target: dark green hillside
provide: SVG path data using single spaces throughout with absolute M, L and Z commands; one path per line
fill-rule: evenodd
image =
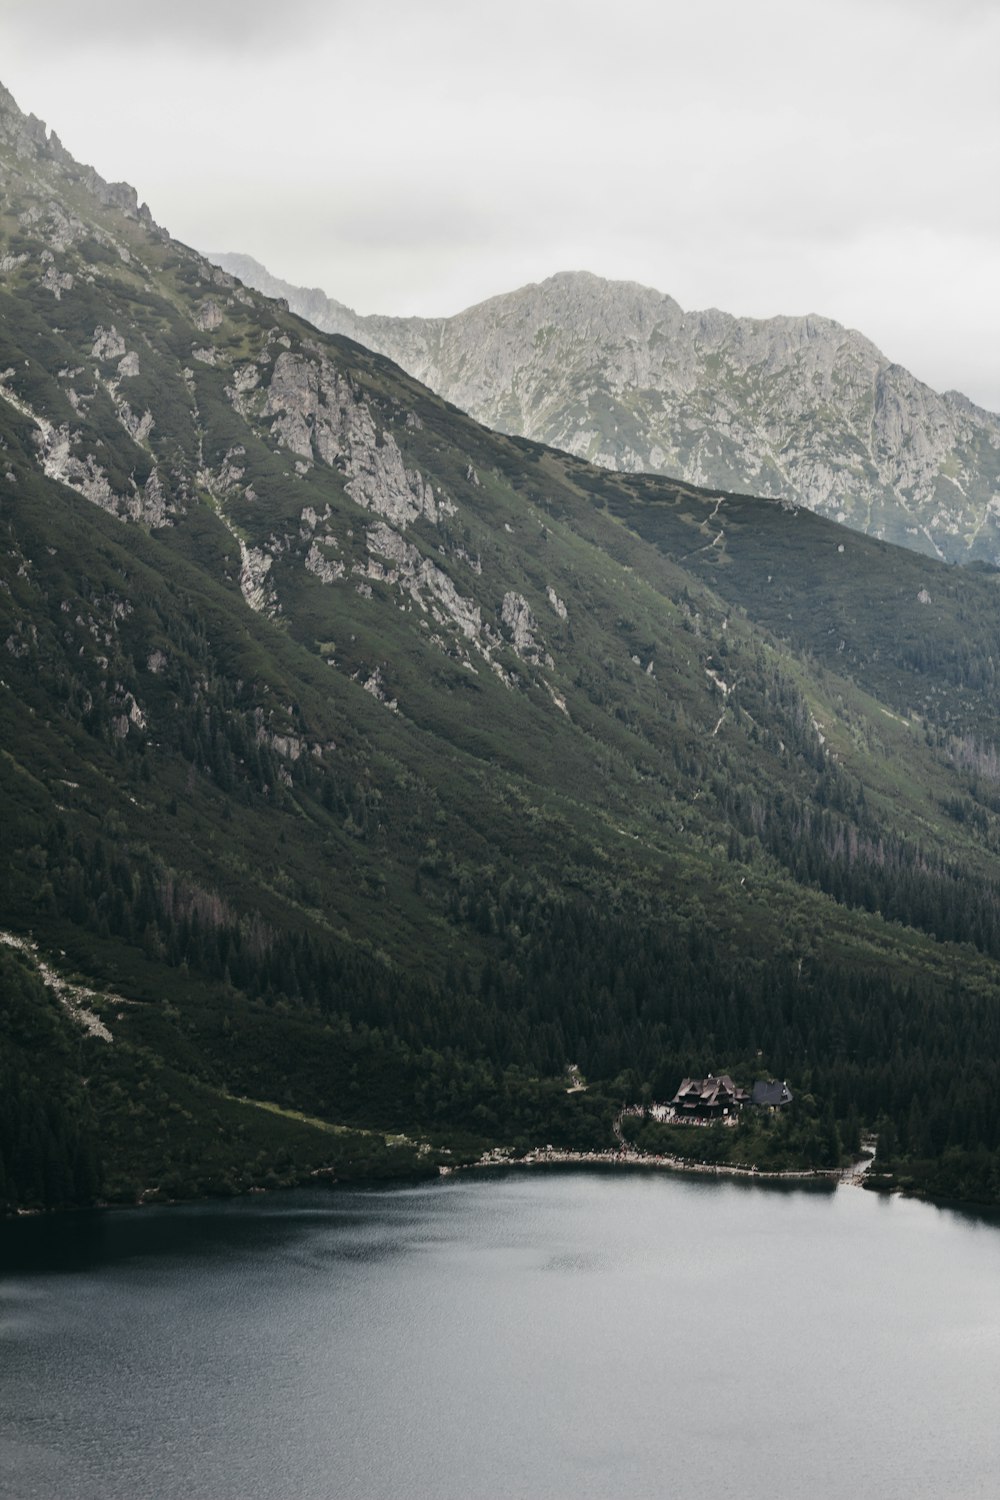
M 785 1076 L 850 1143 L 863 1120 L 937 1182 L 950 1174 L 971 1196 L 995 1194 L 1000 1098 L 1000 768 L 990 675 L 997 656 L 994 577 L 937 565 L 767 503 L 608 474 L 526 442 L 491 434 L 357 344 L 323 336 L 168 239 L 121 189 L 106 186 L 0 101 L 0 785 L 4 836 L 0 928 L 38 945 L 5 969 L 4 1066 L 20 1078 L 3 1150 L 7 1202 L 71 1204 L 99 1190 L 120 1198 L 238 1189 L 312 1174 L 425 1170 L 491 1143 L 602 1146 L 621 1098 L 672 1092 L 683 1073 L 715 1067 Z M 96 992 L 85 1000 L 112 1038 L 90 1035 L 32 977 L 38 960 Z M 56 1186 L 12 1163 L 42 1096 L 62 1101 L 45 1127 Z M 29 1001 L 47 1016 L 26 1075 L 23 1012 Z M 587 1092 L 566 1092 L 571 1063 L 588 1077 Z
M 670 487 L 644 476 L 623 476 L 609 487 L 601 484 L 601 501 L 633 531 L 707 582 L 720 597 L 745 611 L 750 618 L 837 674 L 847 674 L 908 718 L 943 729 L 950 725 L 993 730 L 991 706 L 1000 660 L 1000 628 L 996 613 L 1000 576 L 988 565 L 937 567 L 918 555 L 904 555 L 886 543 L 861 540 L 843 528 L 799 508 L 739 495 L 725 495 L 684 486 Z M 581 486 L 586 491 L 594 481 L 582 465 Z

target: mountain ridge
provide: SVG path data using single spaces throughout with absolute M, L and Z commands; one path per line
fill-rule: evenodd
M 819 315 L 739 318 L 715 309 L 687 313 L 667 295 L 633 282 L 609 282 L 588 272 L 564 272 L 441 319 L 361 316 L 317 290 L 302 290 L 269 275 L 252 257 L 229 254 L 215 258 L 243 280 L 285 300 L 317 326 L 369 344 L 490 427 L 531 437 L 614 469 L 668 473 L 690 482 L 794 501 L 865 532 L 953 561 L 1000 561 L 1000 418 L 955 392 L 938 393 L 882 354 L 864 335 Z

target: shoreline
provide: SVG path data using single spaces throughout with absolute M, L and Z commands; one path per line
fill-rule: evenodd
M 664 1154 L 655 1155 L 628 1150 L 584 1151 L 556 1148 L 536 1148 L 518 1157 L 506 1153 L 502 1147 L 489 1149 L 479 1159 L 415 1171 L 402 1171 L 389 1177 L 340 1179 L 332 1167 L 314 1169 L 300 1181 L 273 1187 L 254 1186 L 229 1196 L 206 1194 L 185 1198 L 152 1198 L 142 1195 L 134 1201 L 101 1201 L 91 1205 L 54 1209 L 20 1207 L 0 1213 L 0 1224 L 21 1220 L 160 1207 L 171 1207 L 284 1192 L 312 1186 L 349 1186 L 353 1182 L 377 1183 L 408 1182 L 453 1176 L 457 1174 L 503 1168 L 560 1166 L 644 1168 L 681 1174 L 735 1177 L 751 1182 L 818 1184 L 861 1186 L 874 1161 L 873 1140 L 864 1144 L 864 1153 L 847 1167 L 770 1170 L 729 1163 L 706 1163 Z
M 834 1185 L 862 1185 L 873 1158 L 867 1155 L 858 1158 L 847 1168 L 809 1168 L 770 1170 L 727 1163 L 704 1163 L 668 1155 L 652 1155 L 625 1150 L 588 1152 L 545 1148 L 531 1151 L 520 1158 L 489 1151 L 476 1162 L 438 1166 L 439 1176 L 502 1167 L 561 1165 L 638 1167 L 690 1174 L 738 1177 L 753 1181 L 788 1182 L 828 1182 Z

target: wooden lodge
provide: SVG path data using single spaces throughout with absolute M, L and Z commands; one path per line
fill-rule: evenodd
M 677 1118 L 718 1119 L 732 1117 L 750 1098 L 750 1094 L 744 1089 L 735 1084 L 729 1075 L 716 1076 L 711 1075 L 703 1079 L 684 1078 L 671 1103 Z

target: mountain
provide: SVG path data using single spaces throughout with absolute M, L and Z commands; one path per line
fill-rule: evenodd
M 223 267 L 328 332 L 343 333 L 387 355 L 441 395 L 500 432 L 522 434 L 612 469 L 670 474 L 691 482 L 789 500 L 864 532 L 950 561 L 1000 561 L 1000 419 L 954 391 L 939 395 L 886 357 L 862 335 L 822 317 L 737 318 L 715 310 L 687 313 L 670 297 L 633 283 L 607 281 L 585 273 L 564 273 L 470 308 L 448 319 L 361 317 L 321 293 L 280 282 L 247 255 L 214 256 Z
M 797 1102 L 779 1143 L 799 1159 L 829 1162 L 867 1120 L 914 1182 L 974 1198 L 1000 1193 L 1000 762 L 997 757 L 998 577 L 987 565 L 959 569 L 851 532 L 800 507 L 649 476 L 612 473 L 546 446 L 487 430 L 377 353 L 314 328 L 168 236 L 127 185 L 106 183 L 0 92 L 0 773 L 5 857 L 0 875 L 0 1196 L 10 1205 L 44 1206 L 243 1190 L 312 1176 L 432 1171 L 495 1144 L 606 1146 L 621 1098 L 669 1097 L 685 1074 L 787 1077 Z

